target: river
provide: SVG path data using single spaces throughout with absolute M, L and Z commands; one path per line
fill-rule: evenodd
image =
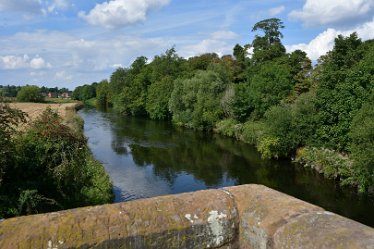
M 131 117 L 124 117 L 111 112 L 104 112 L 94 109 L 86 108 L 78 112 L 85 122 L 84 131 L 95 158 L 103 163 L 114 184 L 115 202 L 127 201 L 142 198 L 214 188 L 252 183 L 265 185 L 269 187 L 322 207 L 328 210 L 374 227 L 374 198 L 367 195 L 358 195 L 347 189 L 342 189 L 333 181 L 327 180 L 318 173 L 285 160 L 263 160 L 253 147 L 242 142 L 215 134 L 208 134 L 172 126 L 170 122 L 149 120 Z

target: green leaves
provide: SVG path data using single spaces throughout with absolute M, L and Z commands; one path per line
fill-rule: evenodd
M 261 63 L 263 62 L 272 60 L 276 58 L 284 56 L 286 52 L 285 48 L 281 42 L 281 38 L 283 38 L 283 34 L 279 30 L 284 28 L 283 23 L 280 19 L 274 18 L 263 20 L 254 25 L 252 32 L 261 31 L 265 34 L 261 36 L 256 35 L 252 43 L 253 50 L 252 61 L 255 64 Z
M 319 76 L 319 84 L 317 89 L 315 102 L 318 113 L 317 115 L 318 119 L 317 138 L 322 146 L 343 151 L 349 151 L 350 138 L 348 135 L 354 115 L 368 98 L 368 94 L 374 89 L 372 66 L 368 67 L 367 61 L 372 61 L 371 55 L 373 55 L 374 47 L 372 44 L 363 44 L 356 34 L 353 34 L 348 37 L 339 36 L 336 40 L 334 49 L 325 57 L 323 63 L 319 66 L 323 69 Z M 363 55 L 362 51 L 364 47 L 367 49 L 367 55 Z
M 6 138 L 2 135 L 6 135 L 7 139 L 0 139 L 0 152 L 2 156 L 0 160 L 0 169 L 2 174 L 0 189 L 0 197 L 2 204 L 0 211 L 0 217 L 5 217 L 64 209 L 86 205 L 103 204 L 111 201 L 112 195 L 112 190 L 110 181 L 102 166 L 97 162 L 93 160 L 82 133 L 73 130 L 64 124 L 60 116 L 53 110 L 47 108 L 24 132 L 14 133 L 9 129 L 4 129 L 7 133 L 0 132 L 0 138 Z M 0 119 L 5 126 L 23 118 L 23 114 L 0 104 Z
M 169 103 L 170 110 L 173 115 L 173 122 L 178 124 L 197 129 L 212 129 L 217 121 L 220 119 L 223 114 L 223 110 L 221 106 L 220 100 L 226 87 L 225 83 L 217 73 L 210 71 L 199 71 L 192 79 L 176 80 L 174 84 L 174 88 Z
M 37 86 L 30 86 L 28 85 L 21 88 L 17 95 L 17 101 L 22 102 L 42 102 L 44 101 L 44 97 L 42 95 L 39 87 Z
M 369 186 L 374 186 L 374 110 L 373 108 L 374 102 L 371 98 L 369 101 L 365 103 L 355 116 L 353 120 L 350 133 L 350 137 L 352 140 L 350 147 L 352 153 L 352 157 L 354 160 L 355 174 L 358 179 L 359 185 L 361 191 L 365 191 Z
M 158 120 L 166 119 L 171 116 L 168 106 L 170 97 L 173 90 L 174 83 L 173 82 L 173 78 L 169 76 L 165 76 L 161 81 L 156 82 L 149 86 L 148 91 L 146 105 L 146 110 L 149 115 L 151 119 L 160 119 Z

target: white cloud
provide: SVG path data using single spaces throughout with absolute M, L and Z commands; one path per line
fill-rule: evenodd
M 0 68 L 8 70 L 11 69 L 15 69 L 24 68 L 27 66 L 27 62 L 26 62 L 28 59 L 27 55 L 21 56 L 8 55 L 6 56 L 0 56 Z
M 271 16 L 275 16 L 280 14 L 285 11 L 285 6 L 281 5 L 281 6 L 276 7 L 269 10 L 269 15 Z
M 44 61 L 44 59 L 37 56 L 37 57 L 31 59 L 31 61 L 29 57 L 26 53 L 22 56 L 10 55 L 0 56 L 0 68 L 5 70 L 22 69 L 28 68 L 37 69 L 49 68 L 52 66 L 48 63 Z
M 69 8 L 70 4 L 69 0 L 53 0 L 52 3 L 49 4 L 42 10 L 44 14 L 56 12 L 59 10 L 65 10 Z
M 50 63 L 46 63 L 44 59 L 39 57 L 36 57 L 31 60 L 29 64 L 32 69 L 38 69 L 49 68 L 51 67 Z
M 55 73 L 55 78 L 58 80 L 70 80 L 74 77 L 71 75 L 67 75 L 65 71 L 59 71 Z
M 123 68 L 124 66 L 120 63 L 116 64 L 114 64 L 113 63 L 112 68 L 116 69 L 119 68 Z
M 308 43 L 303 43 L 287 46 L 286 47 L 288 51 L 293 51 L 297 49 L 301 49 L 301 50 L 305 51 L 312 60 L 317 60 L 320 56 L 325 54 L 329 51 L 333 49 L 334 41 L 337 36 L 341 34 L 347 36 L 354 32 L 357 32 L 358 36 L 364 40 L 373 39 L 374 37 L 374 18 L 369 22 L 365 23 L 353 29 L 342 30 L 338 30 L 330 28 L 321 33 L 311 41 Z
M 39 31 L 30 33 L 23 32 L 8 36 L 4 39 L 0 39 L 0 47 L 7 48 L 0 52 L 0 84 L 7 84 L 6 79 L 16 82 L 22 83 L 26 80 L 31 81 L 36 79 L 40 82 L 45 82 L 69 84 L 88 83 L 109 77 L 113 70 L 113 65 L 118 64 L 126 67 L 130 65 L 135 58 L 141 55 L 151 58 L 156 54 L 160 53 L 171 47 L 174 39 L 160 38 L 146 38 L 138 36 L 109 33 L 105 35 L 94 37 L 88 37 L 81 33 L 75 34 L 53 31 Z M 10 69 L 22 69 L 22 71 L 15 73 Z M 42 75 L 35 73 L 41 71 L 46 73 Z
M 315 61 L 316 60 L 322 55 L 325 54 L 332 49 L 334 44 L 334 40 L 337 36 L 339 34 L 337 30 L 333 29 L 329 29 L 319 34 L 318 36 L 308 43 L 303 43 L 287 46 L 286 47 L 288 51 L 293 51 L 299 49 L 306 52 L 307 53 L 309 58 Z
M 292 19 L 299 20 L 303 21 L 306 26 L 331 25 L 340 26 L 351 26 L 361 22 L 369 20 L 373 16 L 374 12 L 374 0 L 306 0 L 302 10 L 295 10 L 290 13 L 289 16 Z
M 125 26 L 140 22 L 145 21 L 147 15 L 150 10 L 158 8 L 165 6 L 169 4 L 170 0 L 113 0 L 109 1 L 106 1 L 100 4 L 96 4 L 96 6 L 87 14 L 83 11 L 79 13 L 79 16 L 84 19 L 89 23 L 93 25 L 102 26 L 109 28 L 116 28 Z

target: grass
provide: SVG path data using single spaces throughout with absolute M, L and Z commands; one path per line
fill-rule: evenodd
M 96 107 L 97 100 L 95 99 L 97 98 L 93 98 L 89 99 L 85 101 L 84 102 L 85 105 L 92 107 Z
M 52 109 L 57 111 L 60 116 L 64 119 L 65 119 L 68 114 L 69 111 L 74 110 L 74 112 L 76 108 L 79 103 L 80 102 L 64 103 L 57 104 L 57 103 L 52 104 L 44 103 L 25 103 L 17 102 L 15 103 L 10 103 L 11 108 L 15 108 L 27 113 L 29 122 L 30 121 L 34 120 L 39 116 L 40 116 L 47 107 L 49 107 Z
M 77 103 L 78 101 L 70 99 L 56 98 L 45 98 L 45 103 L 56 104 L 74 103 Z

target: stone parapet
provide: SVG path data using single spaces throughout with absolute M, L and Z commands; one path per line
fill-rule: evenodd
M 206 190 L 189 193 L 145 199 L 123 203 L 81 208 L 52 213 L 13 218 L 0 221 L 0 248 L 4 249 L 43 248 L 49 249 L 82 248 L 233 248 L 336 248 L 374 248 L 374 229 L 332 213 L 325 211 L 321 208 L 260 185 L 251 184 L 215 190 Z

